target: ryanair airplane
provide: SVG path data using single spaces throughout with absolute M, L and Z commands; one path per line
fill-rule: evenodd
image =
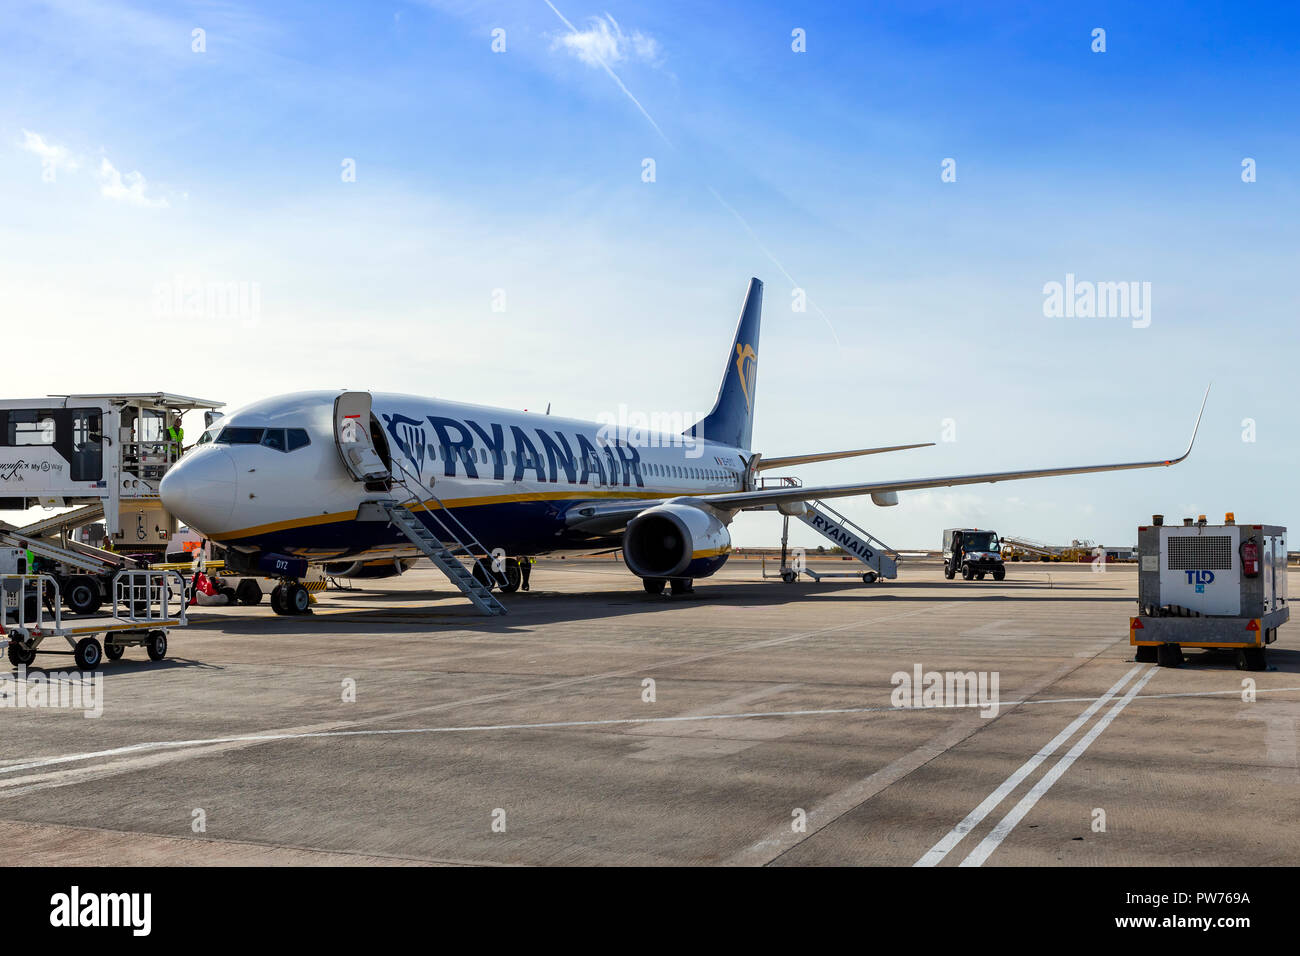
M 517 558 L 542 554 L 621 551 L 627 567 L 650 593 L 690 591 L 692 579 L 713 575 L 726 562 L 731 546 L 728 526 L 740 510 L 775 507 L 788 515 L 804 514 L 805 501 L 867 495 L 879 506 L 895 505 L 900 491 L 1063 475 L 1169 466 L 1185 460 L 1192 448 L 1173 459 L 808 487 L 766 486 L 759 474 L 765 469 L 921 447 L 926 443 L 765 458 L 751 448 L 763 283 L 751 279 L 715 403 L 710 414 L 680 434 L 611 431 L 608 425 L 400 394 L 328 391 L 296 393 L 258 401 L 217 420 L 161 482 L 164 507 L 195 530 L 227 547 L 227 566 L 280 576 L 284 592 L 272 601 L 278 613 L 304 612 L 310 600 L 297 581 L 309 564 L 323 564 L 330 573 L 399 573 L 421 556 L 445 547 L 480 556 L 497 556 L 492 575 L 477 561 L 474 574 L 487 586 L 517 587 Z

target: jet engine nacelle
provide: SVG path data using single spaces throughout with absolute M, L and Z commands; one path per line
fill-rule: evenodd
M 731 541 L 728 529 L 712 510 L 686 504 L 669 503 L 651 508 L 639 514 L 628 523 L 623 539 L 623 557 L 629 569 L 641 578 L 699 578 L 711 575 L 721 568 L 729 556 Z
M 399 559 L 385 558 L 360 561 L 342 561 L 325 563 L 323 570 L 327 575 L 357 579 L 381 579 L 400 575 L 414 565 L 415 559 Z

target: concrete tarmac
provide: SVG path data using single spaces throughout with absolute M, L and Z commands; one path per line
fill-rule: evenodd
M 0 708 L 0 838 L 8 864 L 915 865 L 1271 865 L 1299 863 L 1300 622 L 1283 625 L 1266 673 L 1237 672 L 1231 657 L 1192 651 L 1178 670 L 1134 663 L 1126 629 L 1136 595 L 1135 567 L 1011 564 L 1006 582 L 948 582 L 935 561 L 908 561 L 896 581 L 867 585 L 854 578 L 787 584 L 761 578 L 759 561 L 735 559 L 690 596 L 647 596 L 619 560 L 541 561 L 529 592 L 503 596 L 509 615 L 483 619 L 432 568 L 326 595 L 310 617 L 276 618 L 268 606 L 196 609 L 191 627 L 173 632 L 169 659 L 154 665 L 136 648 L 103 669 L 103 716 L 52 708 Z M 964 695 L 964 678 L 924 697 L 930 672 L 968 675 L 986 695 Z M 38 655 L 39 669 L 71 669 L 71 658 Z M 914 697 L 900 681 L 923 675 Z

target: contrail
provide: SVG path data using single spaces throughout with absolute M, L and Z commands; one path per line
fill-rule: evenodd
M 768 249 L 744 217 L 710 185 L 706 184 L 708 190 L 720 204 L 735 217 L 757 245 L 766 258 L 778 269 L 794 288 L 802 288 L 782 264 Z M 658 124 L 607 63 L 593 50 L 591 54 L 609 76 L 636 107 L 667 146 L 671 149 L 677 150 Z M 828 316 L 805 292 L 808 304 L 823 318 L 836 344 L 841 344 L 837 334 Z M 547 5 L 572 33 L 576 34 L 580 32 L 556 7 L 550 0 L 543 0 Z

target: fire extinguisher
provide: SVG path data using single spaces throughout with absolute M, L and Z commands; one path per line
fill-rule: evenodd
M 1257 577 L 1260 572 L 1260 567 L 1258 546 L 1255 537 L 1252 536 L 1241 544 L 1239 551 L 1243 575 L 1247 577 Z

